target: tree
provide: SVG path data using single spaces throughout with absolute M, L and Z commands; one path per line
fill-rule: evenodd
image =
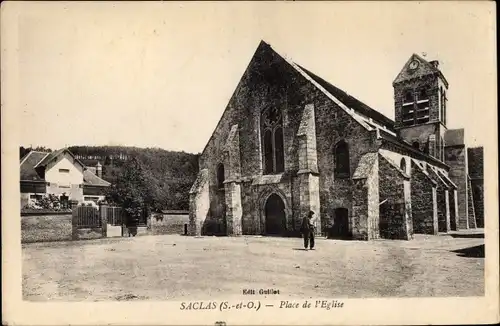
M 124 167 L 121 172 L 116 181 L 110 188 L 108 196 L 113 202 L 121 206 L 130 217 L 137 218 L 141 215 L 144 209 L 154 205 L 154 185 L 150 184 L 150 175 L 138 159 L 133 159 L 125 163 Z

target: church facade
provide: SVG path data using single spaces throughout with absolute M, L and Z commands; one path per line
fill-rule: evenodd
M 390 119 L 277 52 L 268 44 L 262 41 L 246 69 L 217 126 L 199 158 L 200 171 L 190 191 L 190 235 L 261 235 L 298 236 L 302 218 L 310 211 L 315 211 L 316 234 L 332 238 L 368 240 L 381 238 L 410 240 L 414 233 L 434 234 L 483 226 L 482 148 L 466 148 L 464 129 L 447 129 L 447 91 L 449 86 L 436 61 L 429 62 L 416 54 L 412 55 L 394 81 L 395 120 Z M 473 157 L 474 164 L 469 164 L 468 156 Z

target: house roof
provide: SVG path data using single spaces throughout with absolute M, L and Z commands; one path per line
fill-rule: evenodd
M 31 151 L 21 159 L 20 166 L 20 181 L 45 181 L 42 177 L 34 167 L 36 166 L 38 162 L 42 161 L 50 153 L 35 151 Z
M 61 148 L 63 149 L 60 149 L 50 153 L 34 167 L 36 168 L 41 167 L 45 167 L 52 161 L 64 153 L 67 153 L 71 155 L 75 161 L 83 167 L 85 167 L 85 165 L 79 160 L 66 148 Z
M 87 168 L 80 160 L 76 159 L 72 153 L 67 149 L 65 148 L 58 150 L 51 153 L 31 151 L 20 160 L 20 181 L 33 181 L 44 182 L 43 171 L 49 163 L 60 155 L 65 152 L 69 153 L 75 160 L 79 164 L 84 168 L 83 175 L 84 181 L 84 185 L 93 186 L 110 186 L 110 183 L 100 178 L 93 172 L 92 168 Z
M 464 129 L 462 128 L 460 129 L 455 129 L 447 130 L 444 135 L 444 138 L 445 146 L 456 146 L 465 145 L 464 136 Z
M 106 181 L 99 177 L 90 170 L 89 169 L 85 169 L 83 173 L 84 183 L 84 185 L 91 186 L 102 186 L 106 187 L 111 185 L 112 184 L 107 181 Z

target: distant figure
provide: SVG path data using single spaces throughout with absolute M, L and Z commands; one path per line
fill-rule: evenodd
M 302 222 L 301 229 L 301 233 L 303 234 L 304 242 L 304 247 L 307 251 L 308 247 L 312 250 L 314 249 L 315 242 L 314 235 L 315 231 L 315 227 L 313 223 L 312 224 L 312 219 L 315 213 L 311 210 L 308 214 L 308 216 L 304 217 Z

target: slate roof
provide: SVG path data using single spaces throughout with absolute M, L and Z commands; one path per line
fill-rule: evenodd
M 414 164 L 428 179 L 429 180 L 435 185 L 437 185 L 437 182 L 433 179 L 431 178 L 429 174 L 419 161 L 418 161 L 414 159 L 411 160 Z
M 445 146 L 456 146 L 465 145 L 464 136 L 464 130 L 463 128 L 461 129 L 454 129 L 448 130 L 446 131 L 444 136 Z
M 93 186 L 109 186 L 112 184 L 107 181 L 106 181 L 99 177 L 91 171 L 89 169 L 85 169 L 83 173 L 84 183 L 84 185 Z
M 30 151 L 29 153 L 24 156 L 21 160 L 20 165 L 20 181 L 44 181 L 44 179 L 34 167 L 39 162 L 43 160 L 50 153 L 34 151 Z
M 29 152 L 26 156 L 21 159 L 20 166 L 20 181 L 32 181 L 45 182 L 44 171 L 47 165 L 54 159 L 66 151 L 74 157 L 74 156 L 70 151 L 65 148 L 49 153 L 34 151 Z M 84 181 L 84 185 L 95 186 L 103 186 L 105 187 L 110 186 L 110 183 L 100 178 L 93 172 L 92 168 L 88 168 L 83 165 L 83 163 L 75 158 L 75 161 L 82 165 L 84 168 L 83 177 Z
M 399 167 L 399 165 L 394 162 L 390 157 L 386 155 L 381 151 L 379 151 L 378 154 L 383 157 L 386 161 L 396 169 L 401 175 L 407 179 L 410 179 L 410 176 L 404 171 Z
M 318 76 L 306 69 L 299 65 L 299 67 L 303 70 L 313 79 L 330 93 L 342 102 L 348 107 L 369 118 L 370 118 L 392 130 L 394 129 L 394 121 L 376 110 L 370 107 L 356 98 L 352 96 Z
M 315 87 L 330 99 L 362 126 L 369 131 L 377 130 L 380 136 L 404 149 L 414 153 L 428 161 L 435 163 L 441 166 L 446 166 L 446 164 L 425 153 L 416 150 L 409 144 L 405 142 L 402 138 L 398 136 L 394 129 L 394 121 L 352 96 L 299 65 L 289 58 L 279 53 L 266 42 L 261 41 L 257 50 L 254 55 L 254 58 L 263 47 L 268 48 L 287 63 Z M 419 56 L 414 55 L 424 62 L 427 69 L 433 69 L 432 73 L 440 72 L 436 67 Z M 224 114 L 218 122 L 216 129 L 223 118 Z M 215 129 L 210 138 L 214 137 Z M 204 152 L 209 142 L 202 151 Z M 412 56 L 406 65 L 411 61 Z
M 79 160 L 66 148 L 62 148 L 62 149 L 57 150 L 50 153 L 41 161 L 34 167 L 36 168 L 41 167 L 45 167 L 53 160 L 57 158 L 61 154 L 66 152 L 71 155 L 74 159 L 76 161 L 82 166 L 85 167 L 85 165 Z
M 448 185 L 456 189 L 457 189 L 457 186 L 453 182 L 447 175 L 440 171 L 438 171 L 439 176 L 446 182 L 447 182 Z

